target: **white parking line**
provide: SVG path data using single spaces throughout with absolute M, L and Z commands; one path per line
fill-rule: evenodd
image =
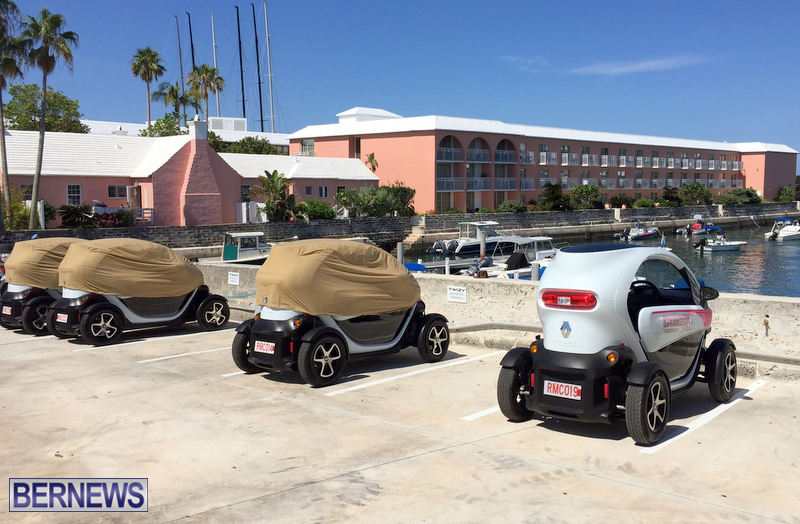
M 243 371 L 236 371 L 238 372 L 234 372 L 221 375 L 223 377 L 230 377 L 232 376 L 245 374 L 245 372 Z
M 145 363 L 164 360 L 194 355 L 205 353 L 214 352 L 229 349 L 229 346 L 224 347 L 212 349 L 193 352 L 183 353 L 166 356 L 143 360 L 138 361 L 138 363 Z
M 392 381 L 436 370 L 447 367 L 463 364 L 477 360 L 488 358 L 496 355 L 506 353 L 505 349 L 479 356 L 468 358 L 459 358 L 443 363 L 436 364 L 410 372 L 395 376 L 364 383 L 334 391 L 326 394 L 326 396 L 333 396 L 382 384 Z
M 73 352 L 79 352 L 103 349 L 109 349 L 150 342 L 181 338 L 192 336 L 199 336 L 211 334 L 231 329 L 234 328 L 223 328 L 222 330 L 210 331 L 201 331 L 179 335 L 156 337 L 110 345 L 104 346 L 95 346 L 70 350 Z
M 654 446 L 643 449 L 639 452 L 647 454 L 653 454 L 662 449 L 671 443 L 687 435 L 706 424 L 732 407 L 743 399 L 745 395 L 752 393 L 768 382 L 768 379 L 759 379 L 748 388 L 737 393 L 732 400 L 724 404 L 721 404 L 711 411 L 699 417 L 690 423 L 685 431 Z
M 500 410 L 499 406 L 496 406 L 486 409 L 468 416 L 462 417 L 462 420 L 469 421 L 473 421 L 484 416 L 489 415 L 496 412 Z

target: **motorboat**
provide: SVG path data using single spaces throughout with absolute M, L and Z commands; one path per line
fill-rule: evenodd
M 261 264 L 268 257 L 273 244 L 264 241 L 264 232 L 225 232 L 223 246 L 221 262 L 242 262 L 256 264 Z
M 747 241 L 732 241 L 728 240 L 723 229 L 715 226 L 707 226 L 708 236 L 699 240 L 694 245 L 695 249 L 701 252 L 706 252 L 739 251 L 743 245 L 747 245 Z
M 793 220 L 789 218 L 776 218 L 771 231 L 764 234 L 765 240 L 772 241 L 800 240 L 800 221 L 796 219 Z
M 687 224 L 686 226 L 676 229 L 675 233 L 687 235 L 687 237 L 704 237 L 708 235 L 708 227 L 714 227 L 713 223 L 704 221 L 699 217 L 696 222 L 692 224 Z
M 620 240 L 633 240 L 635 241 L 649 239 L 658 236 L 660 233 L 657 227 L 648 227 L 641 223 L 637 222 L 636 226 L 632 228 L 628 227 L 624 228 L 622 232 L 614 234 L 614 238 Z
M 471 267 L 462 271 L 463 274 L 474 276 L 477 271 L 486 271 L 487 277 L 494 277 L 516 279 L 531 279 L 534 266 L 538 265 L 540 273 L 555 257 L 557 250 L 552 243 L 552 237 L 532 237 L 527 241 L 519 245 L 516 251 L 506 258 L 485 257 L 484 259 L 476 259 Z
M 481 241 L 485 243 L 485 254 L 491 254 L 495 256 L 509 255 L 532 241 L 548 241 L 552 250 L 552 239 L 548 237 L 533 237 L 501 233 L 496 230 L 499 223 L 495 221 L 473 221 L 459 224 L 459 238 L 451 240 L 438 240 L 428 249 L 428 253 L 438 253 L 448 256 L 481 256 Z

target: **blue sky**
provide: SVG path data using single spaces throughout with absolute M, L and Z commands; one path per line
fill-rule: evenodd
M 303 2 L 272 0 L 268 3 L 276 109 L 276 131 L 293 132 L 307 125 L 336 122 L 335 113 L 357 106 L 382 108 L 404 116 L 439 115 L 499 120 L 512 123 L 735 142 L 756 141 L 786 144 L 800 151 L 800 39 L 797 35 L 800 1 L 790 0 L 759 2 L 731 0 L 607 1 L 457 1 L 307 0 Z M 168 71 L 161 80 L 178 81 L 179 69 L 174 15 L 178 15 L 185 73 L 191 69 L 186 10 L 192 15 L 196 62 L 212 63 L 211 10 L 215 17 L 220 72 L 227 84 L 221 99 L 223 116 L 242 116 L 234 2 L 152 0 L 16 0 L 23 13 L 36 14 L 44 7 L 65 16 L 69 28 L 81 36 L 72 74 L 61 67 L 48 83 L 78 101 L 86 119 L 138 122 L 146 120 L 145 84 L 130 74 L 130 60 L 138 47 L 151 46 L 162 54 Z M 259 128 L 252 10 L 249 2 L 241 2 L 240 8 L 249 129 Z M 265 116 L 268 112 L 263 2 L 254 0 L 261 51 Z M 30 70 L 24 82 L 41 82 L 41 74 Z M 164 114 L 163 103 L 152 104 L 154 119 Z

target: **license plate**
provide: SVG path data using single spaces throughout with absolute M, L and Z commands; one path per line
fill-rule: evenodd
M 275 350 L 275 342 L 259 341 L 255 341 L 254 350 L 256 352 L 268 354 L 274 354 Z
M 551 396 L 576 400 L 581 400 L 582 388 L 580 385 L 576 385 L 545 380 L 544 381 L 544 394 Z
M 2 309 L 2 314 L 5 315 L 10 315 L 11 313 L 11 309 L 13 309 L 9 306 L 3 306 Z
M 61 323 L 66 323 L 68 320 L 68 315 L 66 314 L 61 313 L 56 315 L 56 322 Z

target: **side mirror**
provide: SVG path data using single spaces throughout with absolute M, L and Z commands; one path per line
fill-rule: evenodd
M 707 301 L 717 299 L 719 296 L 719 292 L 712 288 L 705 286 L 701 286 L 700 290 L 700 294 L 703 299 Z

